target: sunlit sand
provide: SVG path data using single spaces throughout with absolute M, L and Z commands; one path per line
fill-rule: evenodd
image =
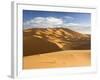
M 39 54 L 28 56 L 24 56 L 23 61 L 23 68 L 25 69 L 40 68 L 49 68 L 64 67 L 73 67 L 86 66 L 90 66 L 91 64 L 91 57 L 90 50 L 68 50 L 64 51 L 54 52 L 49 53 Z

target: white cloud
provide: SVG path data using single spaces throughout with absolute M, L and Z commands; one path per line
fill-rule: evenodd
M 71 29 L 78 32 L 86 34 L 90 34 L 91 31 L 90 27 L 68 27 Z
M 34 27 L 38 28 L 42 28 L 45 27 L 43 28 L 52 27 L 56 27 L 54 26 L 58 27 L 63 24 L 64 24 L 63 20 L 59 18 L 51 17 L 36 17 L 28 21 L 24 22 L 24 28 L 36 28 Z
M 90 32 L 90 26 L 86 25 L 84 25 L 77 23 L 67 23 L 66 25 L 65 23 L 63 27 L 68 28 L 75 31 L 86 34 L 90 34 L 91 30 Z
M 47 23 L 50 24 L 55 25 L 59 25 L 63 24 L 63 20 L 58 18 L 51 17 L 47 17 L 46 20 Z
M 68 23 L 64 25 L 68 26 L 81 26 L 81 24 L 77 23 Z

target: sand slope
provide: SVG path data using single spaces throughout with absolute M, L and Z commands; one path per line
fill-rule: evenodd
M 63 51 L 48 53 L 40 54 L 28 56 L 24 56 L 23 63 L 23 67 L 24 69 L 39 68 L 47 68 L 62 67 L 74 67 L 79 66 L 77 67 L 82 66 L 90 66 L 91 63 L 90 50 L 65 50 L 67 51 Z
M 24 34 L 23 45 L 23 54 L 24 56 L 28 56 L 38 54 L 48 53 L 53 52 L 67 50 L 85 50 L 90 49 L 90 35 L 84 34 L 77 32 L 74 31 L 66 28 L 31 28 L 33 29 L 28 29 L 24 30 L 23 36 Z
M 61 49 L 55 44 L 44 39 L 36 38 L 38 37 L 32 37 L 31 36 L 27 37 L 24 41 L 24 56 L 28 56 L 36 54 L 44 53 L 51 52 L 60 51 Z

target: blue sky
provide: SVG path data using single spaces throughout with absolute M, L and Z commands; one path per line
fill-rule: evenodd
M 29 28 L 44 27 L 58 27 L 62 26 L 65 27 L 70 26 L 71 28 L 76 27 L 83 28 L 87 28 L 88 26 L 88 30 L 91 25 L 91 14 L 89 13 L 81 13 L 77 12 L 79 13 L 73 12 L 59 12 L 45 11 L 39 11 L 27 10 L 23 10 L 23 20 L 24 28 Z

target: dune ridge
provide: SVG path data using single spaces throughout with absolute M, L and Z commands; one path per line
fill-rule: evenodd
M 24 49 L 23 47 L 24 56 L 32 55 L 37 54 L 52 52 L 67 50 L 83 50 L 90 49 L 90 35 L 88 34 L 84 34 L 77 32 L 74 31 L 67 28 L 31 28 L 29 29 L 25 29 L 23 32 L 24 37 L 22 38 L 24 38 L 23 41 L 23 45 Z

